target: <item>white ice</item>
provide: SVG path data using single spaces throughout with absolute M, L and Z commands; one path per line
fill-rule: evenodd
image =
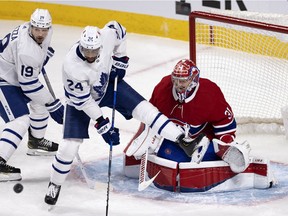
M 52 157 L 32 157 L 26 155 L 27 145 L 27 134 L 21 145 L 9 161 L 10 165 L 21 168 L 24 189 L 22 193 L 16 194 L 13 190 L 14 182 L 0 183 L 0 216 L 18 216 L 22 215 L 37 216 L 59 215 L 64 216 L 89 216 L 106 215 L 107 182 L 97 182 L 95 190 L 89 189 L 85 183 L 75 160 L 70 174 L 63 186 L 56 207 L 49 213 L 44 202 L 44 198 L 49 180 L 51 167 Z M 164 201 L 162 196 L 150 198 L 142 197 L 141 192 L 135 193 L 136 188 L 127 188 L 127 192 L 118 192 L 112 189 L 109 198 L 109 215 L 120 216 L 156 215 L 161 216 L 189 216 L 193 215 L 202 216 L 212 215 L 217 216 L 243 216 L 247 215 L 260 216 L 288 216 L 288 196 L 277 197 L 277 193 L 271 200 L 261 203 L 251 200 L 251 205 L 241 205 L 248 201 L 237 197 L 237 191 L 232 197 L 230 194 L 230 199 L 238 199 L 239 204 L 219 203 L 217 199 L 217 194 L 211 194 L 209 201 L 189 202 L 174 201 L 173 198 Z M 127 73 L 126 81 L 145 97 L 149 99 L 153 88 L 163 76 L 170 73 L 173 67 L 179 59 L 188 57 L 188 42 L 128 33 L 128 54 L 130 58 L 130 66 Z M 81 28 L 58 25 L 54 25 L 54 32 L 52 40 L 52 45 L 57 52 L 48 64 L 46 70 L 56 94 L 63 101 L 64 97 L 61 79 L 61 67 L 62 61 L 70 46 L 79 39 Z M 252 154 L 265 157 L 275 162 L 286 165 L 288 161 L 288 142 L 284 135 L 260 134 L 253 134 L 241 134 L 236 138 L 240 142 L 246 140 L 250 142 L 252 149 Z M 91 126 L 89 131 L 91 138 L 85 141 L 80 148 L 80 154 L 85 164 L 99 163 L 107 160 L 109 153 L 109 147 L 97 133 L 95 129 Z M 121 158 L 122 151 L 137 129 L 139 122 L 132 120 L 127 121 L 121 116 L 116 114 L 115 126 L 120 128 L 122 144 L 113 148 L 113 158 Z M 46 138 L 61 143 L 62 127 L 51 120 L 47 130 Z M 0 38 L 3 38 L 6 34 L 24 21 L 14 21 L 0 20 Z M 121 172 L 115 172 L 112 159 L 112 166 L 111 187 L 113 188 L 114 181 Z M 111 118 L 111 110 L 104 109 L 105 115 Z M 169 197 L 178 196 L 169 192 Z M 105 170 L 103 179 L 108 174 Z M 97 169 L 93 175 L 97 176 Z M 5 124 L 1 121 L 1 127 Z M 129 194 L 129 190 L 135 192 Z M 261 194 L 265 196 L 265 191 Z

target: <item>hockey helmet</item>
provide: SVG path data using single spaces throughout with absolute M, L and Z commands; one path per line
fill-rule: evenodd
M 99 58 L 101 49 L 101 36 L 100 31 L 98 27 L 88 26 L 86 26 L 82 32 L 81 34 L 80 43 L 80 49 L 82 53 L 85 57 L 86 59 L 89 63 L 93 63 L 95 60 Z
M 82 32 L 81 35 L 80 44 L 83 48 L 88 49 L 97 49 L 101 47 L 101 43 L 100 32 L 98 27 L 88 26 L 86 26 Z
M 50 14 L 48 10 L 44 9 L 36 9 L 31 16 L 30 20 L 31 26 L 37 27 L 40 28 L 50 28 L 52 24 L 52 19 Z
M 178 96 L 179 101 L 182 102 L 193 92 L 193 90 L 197 85 L 199 81 L 199 76 L 200 72 L 193 61 L 188 59 L 183 59 L 178 62 L 174 68 L 172 73 L 171 76 L 173 84 L 173 87 Z

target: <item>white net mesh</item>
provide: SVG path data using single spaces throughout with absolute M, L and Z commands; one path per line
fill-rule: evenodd
M 196 59 L 197 65 L 201 72 L 201 77 L 208 78 L 216 83 L 221 87 L 226 99 L 232 107 L 238 124 L 256 124 L 269 123 L 269 131 L 273 128 L 274 132 L 283 132 L 282 126 L 283 122 L 281 115 L 281 108 L 288 105 L 288 32 L 287 34 L 239 25 L 213 21 L 208 19 L 196 18 Z M 268 15 L 256 13 L 240 12 L 228 12 L 229 16 L 270 23 L 279 25 L 283 23 L 288 23 L 288 16 L 280 15 Z M 275 128 L 278 124 L 278 129 Z

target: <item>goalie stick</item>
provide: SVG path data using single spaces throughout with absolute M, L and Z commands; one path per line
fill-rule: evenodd
M 149 180 L 145 180 L 146 176 L 146 172 L 148 160 L 148 153 L 149 155 L 148 148 L 147 148 L 145 152 L 141 157 L 140 167 L 139 174 L 139 178 L 138 191 L 142 191 L 149 187 L 153 181 L 154 181 L 161 171 L 160 169 L 157 173 L 157 174 L 150 179 Z M 194 140 L 191 144 L 191 146 L 196 146 L 196 148 L 192 148 L 195 150 L 192 154 L 192 161 L 195 162 L 200 163 L 208 147 L 209 143 L 210 142 L 203 142 L 200 144 L 201 141 L 205 135 L 201 132 Z M 187 123 L 184 126 L 185 137 L 189 137 L 189 131 L 190 127 Z M 202 149 L 199 151 L 197 150 Z
M 145 153 L 141 156 L 141 160 L 139 174 L 139 178 L 138 191 L 142 191 L 144 190 L 151 185 L 151 184 L 155 179 L 161 171 L 160 169 L 157 174 L 155 176 L 148 180 L 147 181 L 145 180 L 146 176 L 146 172 L 148 160 L 148 149 L 146 149 Z

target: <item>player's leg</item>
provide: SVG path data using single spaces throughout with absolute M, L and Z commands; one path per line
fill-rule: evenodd
M 146 100 L 137 92 L 129 85 L 123 80 L 118 83 L 117 98 L 116 110 L 122 114 L 127 120 L 132 117 L 144 123 L 150 127 L 154 132 L 172 141 L 176 141 L 179 136 L 184 132 L 179 128 L 172 122 L 168 118 L 158 111 L 159 110 Z M 105 97 L 104 97 L 99 105 L 111 107 L 112 103 L 112 99 L 113 94 L 108 94 L 106 93 Z M 113 92 L 113 85 L 108 85 L 107 92 Z
M 74 159 L 78 151 L 80 145 L 85 138 L 89 138 L 88 130 L 90 119 L 83 111 L 76 110 L 73 106 L 66 105 L 66 109 L 64 125 L 64 142 L 60 145 L 58 150 L 52 163 L 52 170 L 48 187 L 48 190 L 45 197 L 45 202 L 50 205 L 55 205 L 57 201 L 61 189 L 61 185 L 63 184 L 69 173 Z
M 30 126 L 28 136 L 28 149 L 27 154 L 30 155 L 55 155 L 57 150 L 58 150 L 58 144 L 49 140 L 45 139 L 44 137 L 47 127 L 49 116 L 49 114 L 47 110 L 44 106 L 31 102 L 30 103 Z
M 21 169 L 10 166 L 6 163 L 17 149 L 29 127 L 29 110 L 27 106 L 27 99 L 19 87 L 4 85 L 6 86 L 0 86 L 0 113 L 2 118 L 6 123 L 4 127 L 0 136 L 0 181 L 21 180 Z

